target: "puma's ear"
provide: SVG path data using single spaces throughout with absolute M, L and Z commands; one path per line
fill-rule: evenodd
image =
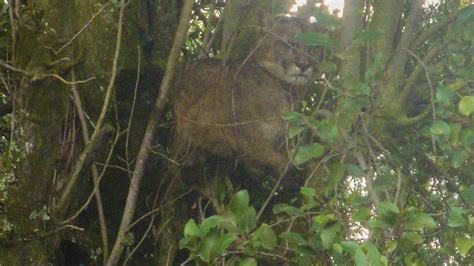
M 256 11 L 257 19 L 259 26 L 266 28 L 268 28 L 272 27 L 273 23 L 273 19 L 271 14 L 266 10 L 260 7 L 258 7 Z

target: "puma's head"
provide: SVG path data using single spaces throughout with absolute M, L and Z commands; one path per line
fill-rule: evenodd
M 322 55 L 322 48 L 314 48 L 295 41 L 295 36 L 299 33 L 320 31 L 315 23 L 311 23 L 308 19 L 293 17 L 280 17 L 273 20 L 270 14 L 260 10 L 257 12 L 259 23 L 262 27 L 257 32 L 257 47 L 254 56 L 258 65 L 264 69 L 271 75 L 280 80 L 293 85 L 302 86 L 313 80 L 316 73 L 315 65 Z

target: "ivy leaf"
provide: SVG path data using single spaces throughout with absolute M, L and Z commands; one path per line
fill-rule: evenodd
M 310 145 L 304 145 L 300 146 L 296 154 L 294 159 L 296 164 L 300 165 L 314 158 L 318 158 L 323 154 L 325 150 L 323 146 L 317 143 Z
M 474 96 L 465 96 L 463 97 L 462 97 L 460 102 L 459 105 L 459 112 L 464 115 L 467 116 L 474 112 Z

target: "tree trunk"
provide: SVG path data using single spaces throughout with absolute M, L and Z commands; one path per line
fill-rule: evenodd
M 43 266 L 52 260 L 64 231 L 59 223 L 66 217 L 50 217 L 71 168 L 65 166 L 67 160 L 72 148 L 79 152 L 84 148 L 79 145 L 74 148 L 74 143 L 63 143 L 62 138 L 66 128 L 70 126 L 71 121 L 65 118 L 73 112 L 69 100 L 71 85 L 58 79 L 70 80 L 69 69 L 75 68 L 78 80 L 92 78 L 95 80 L 79 84 L 79 92 L 89 115 L 94 122 L 101 108 L 104 91 L 98 88 L 106 87 L 110 73 L 111 65 L 115 47 L 117 15 L 118 8 L 109 2 L 100 0 L 81 0 L 73 1 L 53 0 L 31 1 L 26 2 L 19 10 L 15 60 L 14 65 L 24 71 L 16 87 L 15 128 L 12 141 L 12 158 L 17 158 L 12 177 L 5 191 L 6 198 L 2 199 L 5 209 L 3 220 L 0 233 L 0 265 L 25 265 L 33 262 Z M 143 30 L 143 21 L 150 24 L 146 15 L 136 16 L 146 1 L 139 3 L 134 1 L 129 5 L 119 65 L 119 69 L 136 68 L 137 52 L 140 42 L 139 30 Z M 77 192 L 77 186 L 73 195 L 88 195 L 91 191 Z M 83 180 L 89 175 L 90 169 L 82 169 Z M 80 139 L 81 134 L 77 134 L 76 140 Z

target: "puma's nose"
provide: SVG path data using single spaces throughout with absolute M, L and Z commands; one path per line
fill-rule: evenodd
M 300 70 L 304 72 L 306 70 L 311 67 L 311 64 L 309 62 L 305 61 L 300 61 L 302 62 L 297 62 L 297 64 L 296 64 L 300 69 Z

